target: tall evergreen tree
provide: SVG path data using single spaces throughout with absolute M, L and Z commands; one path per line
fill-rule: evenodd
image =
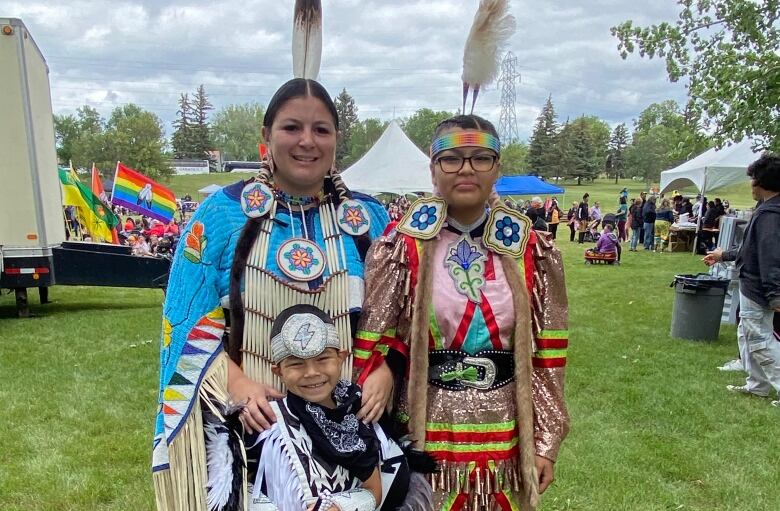
M 188 93 L 182 93 L 178 101 L 179 108 L 177 112 L 177 117 L 173 124 L 174 132 L 171 138 L 171 143 L 173 150 L 173 154 L 175 158 L 186 158 L 191 155 L 193 147 L 193 118 L 192 107 Z
M 350 94 L 344 88 L 339 95 L 335 98 L 335 104 L 339 120 L 339 128 L 340 134 L 336 149 L 336 164 L 338 168 L 341 168 L 348 158 L 350 153 L 351 141 L 359 123 L 358 115 L 357 114 L 358 110 L 354 100 Z
M 621 122 L 613 131 L 609 145 L 608 163 L 609 171 L 614 175 L 616 185 L 619 178 L 624 175 L 625 165 L 625 150 L 628 145 L 628 140 L 629 134 L 625 124 Z
M 193 127 L 193 137 L 192 156 L 198 158 L 203 158 L 207 157 L 207 153 L 213 149 L 213 144 L 211 138 L 210 127 L 208 123 L 208 112 L 213 110 L 213 106 L 208 100 L 203 83 L 201 84 L 196 91 L 193 98 L 192 113 Z
M 554 173 L 555 162 L 553 153 L 553 149 L 555 144 L 555 138 L 558 132 L 558 125 L 556 119 L 554 108 L 550 94 L 536 121 L 533 133 L 530 140 L 527 160 L 528 166 L 530 171 L 537 174 L 548 177 Z
M 594 136 L 586 122 L 578 122 L 583 118 L 579 118 L 566 126 L 566 130 L 567 138 L 570 144 L 570 150 L 567 156 L 571 158 L 571 164 L 568 168 L 568 176 L 573 177 L 577 179 L 577 185 L 581 184 L 582 179 L 592 179 L 596 178 L 603 167 L 603 164 L 599 156 L 598 145 L 594 140 Z
M 556 181 L 564 177 L 569 175 L 571 169 L 577 166 L 576 159 L 573 151 L 572 136 L 572 131 L 568 118 L 553 139 L 553 144 L 547 156 L 549 163 L 548 167 L 549 177 L 555 177 Z

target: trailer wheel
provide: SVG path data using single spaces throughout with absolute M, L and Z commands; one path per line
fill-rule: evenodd
M 27 288 L 14 288 L 15 294 L 17 310 L 17 314 L 19 318 L 26 318 L 30 316 L 30 312 L 28 302 Z

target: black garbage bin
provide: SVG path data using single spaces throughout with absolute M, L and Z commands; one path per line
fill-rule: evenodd
M 712 341 L 718 338 L 722 312 L 726 293 L 730 280 L 705 274 L 689 275 L 676 275 L 671 287 L 675 287 L 675 298 L 671 326 L 671 336 L 675 338 Z

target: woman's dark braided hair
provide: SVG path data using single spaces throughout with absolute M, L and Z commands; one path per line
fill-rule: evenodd
M 227 350 L 230 357 L 236 364 L 241 364 L 241 349 L 243 341 L 244 321 L 244 306 L 241 294 L 241 283 L 250 252 L 259 235 L 263 218 L 249 218 L 246 223 L 238 239 L 230 274 L 230 335 Z M 280 109 L 287 101 L 302 97 L 315 97 L 325 105 L 332 117 L 337 131 L 339 127 L 338 113 L 333 101 L 323 86 L 315 80 L 299 78 L 295 78 L 282 85 L 270 100 L 263 121 L 263 127 L 270 129 Z M 325 179 L 323 192 L 332 197 L 336 208 L 344 200 L 352 198 L 352 194 L 338 174 L 332 170 Z M 271 186 L 273 176 L 270 165 L 264 162 L 255 180 Z M 367 233 L 355 238 L 359 253 L 365 254 L 371 241 Z

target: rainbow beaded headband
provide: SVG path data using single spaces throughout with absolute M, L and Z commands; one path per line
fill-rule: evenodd
M 499 139 L 490 133 L 482 132 L 459 132 L 446 134 L 436 138 L 431 145 L 431 157 L 445 150 L 460 147 L 470 146 L 487 148 L 493 150 L 497 153 L 500 153 L 500 143 Z

